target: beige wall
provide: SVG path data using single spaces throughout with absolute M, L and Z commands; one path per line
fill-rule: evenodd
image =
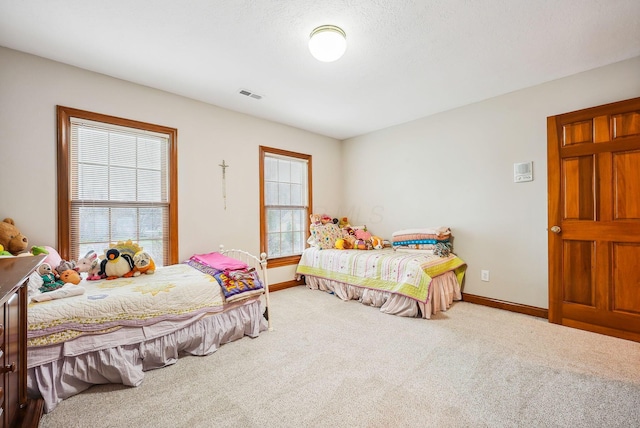
M 348 140 L 343 143 L 344 189 L 342 211 L 350 214 L 354 223 L 365 223 L 373 233 L 389 238 L 394 230 L 445 225 L 451 227 L 455 237 L 454 250 L 469 264 L 463 292 L 543 308 L 548 308 L 546 137 L 546 117 L 597 105 L 640 96 L 640 56 L 632 59 L 484 101 Z M 513 183 L 513 163 L 533 161 L 534 182 Z M 480 281 L 480 270 L 490 270 L 490 282 Z
M 453 228 L 456 251 L 469 265 L 464 292 L 539 307 L 547 307 L 546 140 L 546 117 L 595 105 L 640 96 L 640 57 L 358 137 L 343 142 L 234 112 L 189 99 L 0 47 L 0 169 L 2 173 L 0 218 L 13 217 L 32 244 L 56 246 L 56 104 L 178 128 L 180 258 L 217 248 L 220 243 L 257 252 L 259 248 L 258 185 L 258 148 L 261 144 L 313 155 L 314 211 L 349 217 L 353 223 L 366 223 L 374 233 L 388 238 L 395 229 L 447 225 Z M 513 184 L 513 162 L 534 161 L 534 182 Z M 220 163 L 223 159 L 232 166 L 227 171 L 228 210 L 222 208 Z M 293 279 L 293 267 L 270 270 L 272 284 Z M 490 282 L 480 282 L 480 269 L 490 270 Z
M 56 246 L 56 125 L 55 106 L 59 105 L 178 128 L 179 192 L 179 251 L 181 261 L 194 253 L 216 250 L 221 242 L 228 247 L 242 248 L 257 253 L 259 249 L 259 206 L 258 145 L 265 145 L 313 155 L 314 202 L 329 209 L 336 209 L 340 201 L 334 196 L 342 181 L 338 171 L 341 153 L 339 141 L 283 125 L 255 118 L 175 95 L 0 47 L 0 170 L 3 174 L 0 189 L 0 219 L 12 217 L 22 232 L 30 238 L 31 244 Z M 296 266 L 270 270 L 271 283 L 293 280 Z M 227 210 L 223 210 L 220 163 L 223 159 L 231 166 L 227 170 Z M 263 108 L 269 108 L 267 99 Z

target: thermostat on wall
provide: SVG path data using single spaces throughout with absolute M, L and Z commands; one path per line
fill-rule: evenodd
M 514 182 L 518 183 L 521 182 L 528 182 L 533 180 L 532 162 L 527 162 L 523 163 L 514 163 Z

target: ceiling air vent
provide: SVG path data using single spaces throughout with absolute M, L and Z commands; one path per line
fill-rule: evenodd
M 263 96 L 256 94 L 244 89 L 240 89 L 239 92 L 239 94 L 253 98 L 258 100 L 263 98 Z

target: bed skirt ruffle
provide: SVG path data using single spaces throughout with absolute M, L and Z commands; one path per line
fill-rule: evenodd
M 365 305 L 376 307 L 383 313 L 407 317 L 419 317 L 430 319 L 431 315 L 449 309 L 454 300 L 462 300 L 460 285 L 457 280 L 455 273 L 451 271 L 433 278 L 430 284 L 429 298 L 425 304 L 405 296 L 391 293 L 386 291 L 371 289 L 313 276 L 305 275 L 305 283 L 309 289 L 331 292 L 343 300 L 356 300 Z
M 81 392 L 96 384 L 115 383 L 130 386 L 137 386 L 142 383 L 145 371 L 167 366 L 175 363 L 181 355 L 189 354 L 199 356 L 208 355 L 214 352 L 223 344 L 240 339 L 244 336 L 255 337 L 267 329 L 267 323 L 262 314 L 262 306 L 259 299 L 254 302 L 225 311 L 200 318 L 188 325 L 160 337 L 131 344 L 116 346 L 89 352 L 74 356 L 66 356 L 44 364 L 29 368 L 27 372 L 29 397 L 44 398 L 44 413 L 50 412 L 63 400 Z

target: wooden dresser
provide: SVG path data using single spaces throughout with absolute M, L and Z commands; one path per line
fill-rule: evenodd
M 37 427 L 42 413 L 42 400 L 28 400 L 27 395 L 27 299 L 28 295 L 27 282 L 29 275 L 42 263 L 46 255 L 0 258 L 0 306 L 2 313 L 0 320 L 0 413 L 0 427 L 19 427 L 28 426 Z

